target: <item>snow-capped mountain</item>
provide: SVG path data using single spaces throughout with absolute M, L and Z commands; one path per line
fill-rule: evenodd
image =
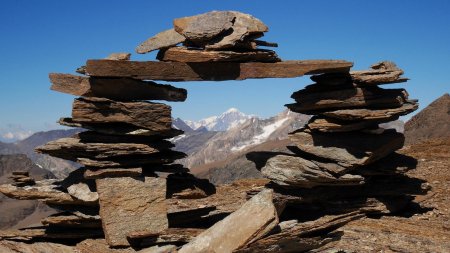
M 249 119 L 256 117 L 252 115 L 247 115 L 241 112 L 235 108 L 230 108 L 225 112 L 218 116 L 213 116 L 203 119 L 199 121 L 192 121 L 186 120 L 185 122 L 188 126 L 194 130 L 204 127 L 209 131 L 226 131 L 243 123 Z
M 204 134 L 198 134 L 194 136 L 191 134 L 187 134 L 181 138 L 173 140 L 177 150 L 188 153 L 188 157 L 179 161 L 189 168 L 213 162 L 222 160 L 231 154 L 242 152 L 254 146 L 270 140 L 286 139 L 287 133 L 304 125 L 310 116 L 295 113 L 285 110 L 279 114 L 268 119 L 262 119 L 252 116 L 244 120 L 235 121 L 233 127 L 229 127 L 227 131 L 213 132 L 208 132 L 208 135 Z M 190 142 L 196 142 L 195 146 Z

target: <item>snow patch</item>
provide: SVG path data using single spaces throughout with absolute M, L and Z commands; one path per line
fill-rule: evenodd
M 231 151 L 234 152 L 240 151 L 248 147 L 257 145 L 267 140 L 270 135 L 283 125 L 283 123 L 289 118 L 283 118 L 283 119 L 276 121 L 273 123 L 263 127 L 262 132 L 261 134 L 255 136 L 250 140 L 242 143 L 241 145 L 231 148 Z

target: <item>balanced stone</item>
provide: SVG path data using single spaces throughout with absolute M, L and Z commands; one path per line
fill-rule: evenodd
M 310 188 L 322 185 L 358 185 L 364 183 L 364 179 L 363 176 L 346 174 L 341 176 L 335 176 L 328 172 L 322 169 L 314 163 L 297 156 L 285 155 L 276 155 L 268 160 L 265 165 L 261 170 L 263 175 L 277 184 L 281 186 L 290 187 Z
M 385 61 L 372 65 L 370 70 L 354 71 L 350 72 L 351 75 L 354 82 L 361 85 L 375 85 L 392 83 L 405 82 L 409 79 L 399 77 L 405 72 L 397 67 L 395 63 L 387 61 Z
M 309 114 L 317 114 L 318 112 L 350 108 L 394 108 L 401 107 L 406 101 L 408 97 L 408 93 L 403 89 L 385 89 L 370 87 L 372 88 L 356 88 L 340 90 L 334 90 L 327 92 L 315 92 L 313 93 L 303 90 L 298 91 L 293 93 L 291 97 L 295 99 L 297 103 L 286 105 L 291 111 Z
M 106 168 L 116 168 L 139 167 L 147 165 L 152 165 L 169 164 L 174 162 L 175 160 L 185 158 L 186 154 L 176 151 L 168 150 L 163 152 L 158 152 L 154 154 L 146 155 L 139 155 L 120 157 L 110 157 L 103 159 L 97 159 L 81 157 L 77 158 L 75 161 L 87 167 Z
M 213 81 L 236 80 L 242 80 L 252 78 L 290 78 L 302 76 L 306 74 L 311 74 L 348 71 L 353 64 L 351 62 L 336 60 L 316 60 L 294 61 L 287 61 L 272 63 L 249 62 L 245 63 L 231 62 L 200 62 L 194 63 L 172 62 L 140 61 L 122 61 L 100 60 L 88 60 L 86 66 L 87 71 L 90 76 L 103 77 L 126 77 L 144 80 L 185 81 Z
M 88 168 L 84 173 L 84 178 L 89 179 L 97 179 L 109 177 L 137 177 L 142 175 L 142 168 L 110 168 L 100 169 Z
M 84 158 L 103 159 L 110 158 L 153 154 L 170 149 L 174 145 L 167 141 L 155 141 L 151 143 L 144 144 L 134 143 L 95 143 L 83 142 L 77 138 L 62 138 L 55 141 L 48 142 L 48 143 L 35 149 L 38 152 L 48 154 L 52 156 L 74 161 L 81 157 Z
M 266 50 L 258 50 L 241 52 L 231 51 L 207 51 L 195 49 L 190 49 L 183 47 L 174 47 L 164 50 L 160 50 L 156 58 L 162 61 L 181 62 L 277 62 L 281 61 L 277 55 L 274 51 Z
M 368 120 L 368 121 L 375 120 L 384 122 L 396 120 L 401 116 L 408 114 L 418 109 L 418 103 L 414 101 L 409 100 L 400 107 L 395 108 L 377 109 L 364 109 L 366 108 L 358 109 L 346 109 L 331 111 L 323 112 L 322 115 L 332 118 L 349 121 L 353 121 Z
M 124 123 L 94 123 L 78 122 L 71 118 L 60 118 L 58 123 L 64 126 L 73 127 L 83 128 L 98 132 L 105 135 L 133 137 L 137 138 L 142 137 L 160 139 L 172 138 L 183 133 L 183 131 L 178 129 L 172 128 L 168 130 L 162 131 L 156 131 L 137 127 L 130 124 Z
M 154 178 L 150 177 L 140 178 L 123 177 L 121 178 L 105 178 L 96 180 L 97 190 L 99 195 L 100 205 L 100 215 L 102 218 L 102 224 L 106 239 L 110 246 L 130 246 L 126 237 L 131 232 L 144 230 L 156 233 L 160 232 L 168 228 L 167 209 L 165 200 L 166 196 L 166 180 L 162 178 Z
M 264 32 L 268 31 L 268 27 L 258 19 L 250 15 L 234 11 L 214 11 L 190 17 L 179 18 L 174 20 L 174 26 L 176 31 L 181 34 L 188 40 L 200 46 L 205 46 L 205 48 L 215 50 L 233 47 L 237 42 L 245 40 L 248 37 L 256 34 L 260 36 Z
M 187 94 L 187 90 L 167 85 L 159 84 L 149 81 L 143 81 L 130 78 L 92 78 L 68 74 L 50 73 L 49 77 L 52 84 L 51 89 L 53 90 L 78 96 L 91 97 L 102 97 L 120 101 L 143 100 L 155 100 L 178 101 L 185 101 Z
M 127 123 L 142 128 L 151 130 L 157 132 L 169 131 L 172 126 L 171 107 L 165 104 L 146 102 L 120 102 L 111 100 L 104 98 L 91 98 L 83 97 L 74 100 L 72 111 L 72 119 L 77 122 L 92 123 Z
M 159 33 L 143 42 L 136 48 L 136 52 L 140 54 L 144 54 L 158 49 L 174 46 L 185 41 L 186 39 L 185 37 L 178 33 L 173 29 L 170 29 Z
M 301 129 L 289 134 L 290 140 L 302 151 L 316 156 L 334 161 L 344 167 L 354 168 L 363 165 L 369 164 L 386 156 L 401 148 L 404 143 L 404 135 L 393 130 L 387 130 L 380 134 L 372 134 L 360 132 L 327 133 L 313 132 L 307 129 Z
M 382 123 L 387 121 L 379 120 L 372 120 L 350 121 L 343 121 L 330 118 L 322 117 L 314 117 L 307 123 L 306 127 L 311 130 L 323 132 L 348 132 L 366 129 L 374 129 L 378 128 L 378 124 Z

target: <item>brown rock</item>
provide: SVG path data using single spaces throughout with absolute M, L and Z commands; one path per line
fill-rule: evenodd
M 30 186 L 24 187 L 24 188 L 6 184 L 4 185 L 0 185 L 0 192 L 7 196 L 11 198 L 22 200 L 40 200 L 48 204 L 71 205 L 77 205 L 92 206 L 97 204 L 97 201 L 85 201 L 77 199 L 66 193 L 59 190 L 55 180 L 43 180 L 41 181 L 36 181 L 36 185 Z
M 75 247 L 77 251 L 77 253 L 136 253 L 139 251 L 133 250 L 135 249 L 129 247 L 127 248 L 111 248 L 108 244 L 105 239 L 88 239 L 78 243 Z
M 160 232 L 168 228 L 167 209 L 165 200 L 166 194 L 166 179 L 149 177 L 141 178 L 135 178 L 126 177 L 122 178 L 111 178 L 97 179 L 96 181 L 100 202 L 100 213 L 107 242 L 111 246 L 128 246 L 129 243 L 126 237 L 131 232 L 142 230 L 150 231 L 156 233 Z
M 142 175 L 142 168 L 108 168 L 104 169 L 87 169 L 84 173 L 84 178 L 89 179 L 99 179 L 109 177 L 137 177 Z
M 12 175 L 19 176 L 24 176 L 28 177 L 29 176 L 29 172 L 27 171 L 14 171 L 13 170 Z
M 43 225 L 52 226 L 63 227 L 67 227 L 90 228 L 101 228 L 101 220 L 99 215 L 90 215 L 82 214 L 78 212 L 73 213 L 60 213 L 52 215 L 40 221 Z
M 146 137 L 150 137 L 154 139 L 163 139 L 170 138 L 174 137 L 183 133 L 184 131 L 172 128 L 166 131 L 155 131 L 141 128 L 125 123 L 92 123 L 80 122 L 76 121 L 71 118 L 62 118 L 57 122 L 64 126 L 83 128 L 95 131 L 102 134 L 107 135 L 122 135 L 125 137 L 135 138 Z
M 159 84 L 149 81 L 143 81 L 130 78 L 92 78 L 72 75 L 68 74 L 50 73 L 49 77 L 52 84 L 51 89 L 53 90 L 78 96 L 91 97 L 102 97 L 120 101 L 141 100 L 155 100 L 178 101 L 185 101 L 187 94 L 187 90 L 167 85 Z
M 315 117 L 307 123 L 306 127 L 314 131 L 327 132 L 348 132 L 360 130 L 365 129 L 372 129 L 377 128 L 379 123 L 383 123 L 384 121 L 371 120 L 369 121 L 364 120 L 360 121 L 342 121 L 328 118 L 324 117 Z
M 262 36 L 262 33 L 268 31 L 268 27 L 259 20 L 250 15 L 233 11 L 214 11 L 194 16 L 175 19 L 174 24 L 175 30 L 184 36 L 188 40 L 199 46 L 204 46 L 208 49 L 216 50 L 221 49 L 230 48 L 236 45 L 236 43 L 243 41 L 249 37 Z
M 143 42 L 136 48 L 136 52 L 140 54 L 144 54 L 158 49 L 174 46 L 185 41 L 185 37 L 176 32 L 174 29 L 170 29 L 159 33 Z
M 247 202 L 239 209 L 200 234 L 192 241 L 182 247 L 179 251 L 180 253 L 197 252 L 231 252 L 248 244 L 259 239 L 272 230 L 278 223 L 278 219 L 277 212 L 273 203 L 273 190 L 267 189 L 262 191 Z
M 2 241 L 2 239 L 19 240 L 43 239 L 55 241 L 56 240 L 66 241 L 69 240 L 77 240 L 91 238 L 97 238 L 103 236 L 103 232 L 101 229 L 81 228 L 59 229 L 49 229 L 38 227 L 30 228 L 18 230 L 0 230 L 0 244 Z
M 87 184 L 83 183 L 77 183 L 79 184 L 74 184 L 68 187 L 67 190 L 70 195 L 75 198 L 86 202 L 97 202 L 99 198 L 97 192 L 91 190 Z
M 314 75 L 310 77 L 311 80 L 315 82 L 319 85 L 323 85 L 336 86 L 346 85 L 353 82 L 350 74 L 347 72 L 341 72 L 339 73 L 327 73 L 318 75 Z
M 355 88 L 340 90 L 335 90 L 327 92 L 310 92 L 305 90 L 301 90 L 293 93 L 291 97 L 298 103 L 286 105 L 291 111 L 309 114 L 317 114 L 323 111 L 327 111 L 339 109 L 354 108 L 397 108 L 402 106 L 406 101 L 408 97 L 408 93 L 403 89 L 384 89 L 373 87 L 369 88 Z
M 174 47 L 164 50 L 158 51 L 157 60 L 172 62 L 277 62 L 281 61 L 277 55 L 274 51 L 266 50 L 259 50 L 243 52 L 227 51 L 207 51 L 195 49 L 188 49 L 184 47 Z
M 326 244 L 334 239 L 332 233 L 330 232 L 354 220 L 364 217 L 365 216 L 356 212 L 348 214 L 333 216 L 325 216 L 316 220 L 297 224 L 282 230 L 280 232 L 261 239 L 240 250 L 234 251 L 239 253 L 252 252 L 304 252 L 312 250 Z
M 195 43 L 204 44 L 226 31 L 228 31 L 233 25 L 233 20 L 235 17 L 232 12 L 224 11 L 213 11 L 206 13 L 189 17 L 178 18 L 174 20 L 174 27 L 177 32 L 182 35 L 190 41 Z
M 408 101 L 401 106 L 396 108 L 378 109 L 346 109 L 331 111 L 323 112 L 322 114 L 327 117 L 334 118 L 339 120 L 352 121 L 361 121 L 359 120 L 369 121 L 373 120 L 382 122 L 386 122 L 395 120 L 399 117 L 410 113 L 418 109 L 418 103 L 414 101 Z
M 21 242 L 2 240 L 0 243 L 0 252 L 5 253 L 19 253 L 17 252 L 24 253 L 78 253 L 73 247 L 62 244 L 59 244 L 47 242 L 37 242 L 30 244 Z
M 393 130 L 388 130 L 381 134 L 371 134 L 359 132 L 325 133 L 315 132 L 305 129 L 288 134 L 290 139 L 302 151 L 316 156 L 334 161 L 344 167 L 354 167 L 369 164 L 388 155 L 403 146 L 404 142 L 404 135 Z
M 162 151 L 167 150 L 174 145 L 167 141 L 156 141 L 152 143 L 145 144 L 133 143 L 86 143 L 77 138 L 62 138 L 55 141 L 52 141 L 42 146 L 37 147 L 35 150 L 39 153 L 44 153 L 52 156 L 74 161 L 75 161 L 79 158 L 106 159 L 119 157 L 134 156 L 155 154 Z
M 204 229 L 182 228 L 170 228 L 164 231 L 157 233 L 145 231 L 137 231 L 129 234 L 127 237 L 134 245 L 139 245 L 140 247 L 144 247 L 156 244 L 164 244 L 171 243 L 176 244 L 183 243 L 187 243 L 192 240 L 202 232 L 204 231 Z
M 370 70 L 356 71 L 351 71 L 350 73 L 354 82 L 360 85 L 373 85 L 393 83 L 405 82 L 409 79 L 400 77 L 404 72 L 395 65 L 395 63 L 387 61 L 383 61 L 385 62 L 380 62 L 376 64 L 372 65 Z
M 111 60 L 120 60 L 125 61 L 130 60 L 131 54 L 129 53 L 113 53 L 111 54 L 107 57 L 104 59 Z
M 185 153 L 170 150 L 170 151 L 159 152 L 152 155 L 130 156 L 114 158 L 109 158 L 101 160 L 86 158 L 79 158 L 75 161 L 87 167 L 108 168 L 120 168 L 135 167 L 139 167 L 147 165 L 157 165 L 173 163 L 175 160 L 183 158 L 187 155 Z
M 341 176 L 335 176 L 328 172 L 322 169 L 314 163 L 297 156 L 283 155 L 276 155 L 268 160 L 261 171 L 264 176 L 279 185 L 285 187 L 306 188 L 310 188 L 321 185 L 357 185 L 365 183 L 363 176 L 346 174 Z
M 72 111 L 72 119 L 77 122 L 92 123 L 90 124 L 101 123 L 125 123 L 156 132 L 161 132 L 170 131 L 172 123 L 171 112 L 171 107 L 165 104 L 146 102 L 119 102 L 103 98 L 78 98 L 74 100 Z
M 245 63 L 223 62 L 188 63 L 174 62 L 157 62 L 149 61 L 145 62 L 129 61 L 93 60 L 87 60 L 87 71 L 91 76 L 104 77 L 130 77 L 142 80 L 148 79 L 153 80 L 178 81 L 203 81 L 242 80 L 252 78 L 289 78 L 302 76 L 306 74 L 316 74 L 320 73 L 348 71 L 353 63 L 337 60 L 318 60 L 296 61 L 288 61 L 273 63 L 259 63 L 253 62 Z

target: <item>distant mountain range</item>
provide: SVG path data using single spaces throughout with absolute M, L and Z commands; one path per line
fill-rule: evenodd
M 232 154 L 238 153 L 246 150 L 254 146 L 270 140 L 277 140 L 287 138 L 287 133 L 303 126 L 309 118 L 309 116 L 291 112 L 286 110 L 275 116 L 267 119 L 262 119 L 258 117 L 244 114 L 233 107 L 219 116 L 214 116 L 204 120 L 197 122 L 195 130 L 185 131 L 185 133 L 172 139 L 172 142 L 176 145 L 175 149 L 187 153 L 188 157 L 178 161 L 189 168 L 194 168 L 209 163 L 221 160 Z M 181 119 L 177 119 L 177 128 L 182 129 L 184 126 Z
M 35 148 L 48 142 L 57 139 L 71 136 L 83 130 L 79 129 L 70 129 L 68 130 L 54 130 L 42 132 L 38 132 L 33 134 L 29 137 L 23 140 L 13 143 L 6 143 L 0 142 L 0 155 L 24 154 L 34 163 L 38 166 L 45 169 L 49 171 L 53 174 L 58 178 L 63 178 L 69 174 L 72 171 L 78 167 L 78 165 L 70 161 L 65 160 L 57 158 L 42 154 L 38 154 L 34 152 Z
M 253 115 L 247 115 L 241 112 L 235 108 L 231 108 L 218 116 L 213 116 L 197 121 L 186 120 L 185 122 L 191 129 L 195 130 L 199 129 L 203 127 L 210 131 L 226 131 L 243 123 L 249 119 L 257 117 Z

